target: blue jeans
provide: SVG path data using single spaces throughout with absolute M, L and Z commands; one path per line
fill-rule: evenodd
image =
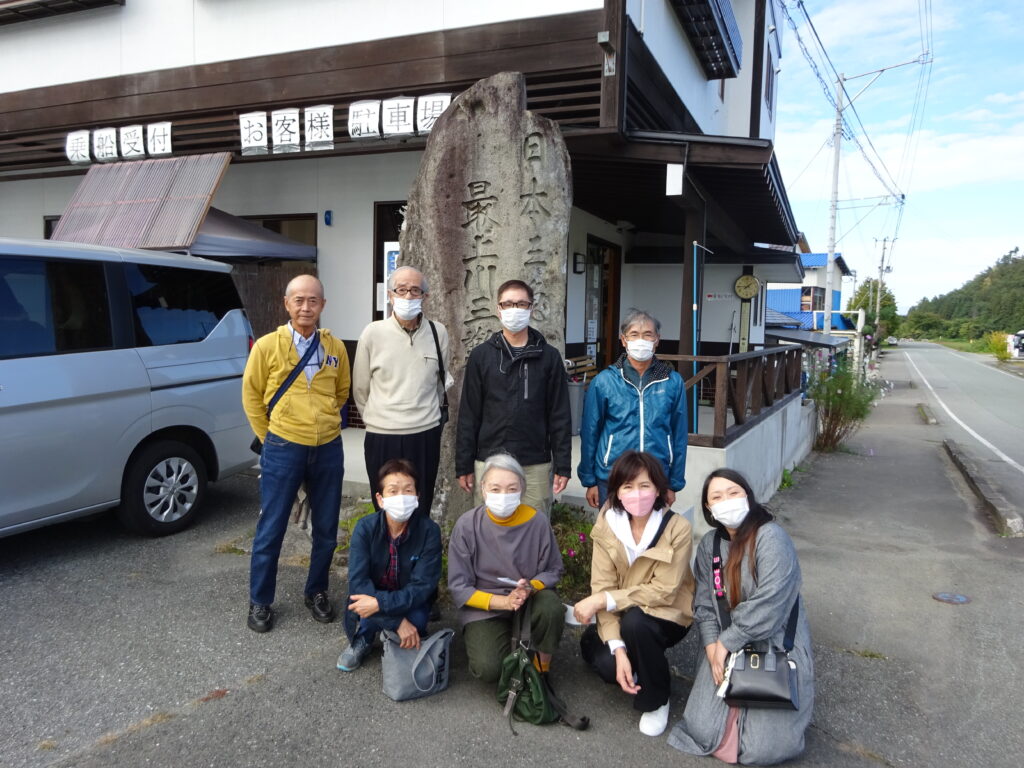
M 429 605 L 414 606 L 405 616 L 390 616 L 379 613 L 367 618 L 358 618 L 355 614 L 351 615 L 358 620 L 358 627 L 355 631 L 355 636 L 360 636 L 372 643 L 376 635 L 384 629 L 396 631 L 402 620 L 407 619 L 414 625 L 422 638 L 427 636 L 427 626 L 429 618 L 430 609 Z
M 599 508 L 604 505 L 608 495 L 608 485 L 606 481 L 598 480 L 596 484 L 598 489 L 599 497 Z
M 327 590 L 330 566 L 336 548 L 343 476 L 343 449 L 340 437 L 324 445 L 308 446 L 290 442 L 269 432 L 264 442 L 260 463 L 261 470 L 260 487 L 262 513 L 257 526 L 251 559 L 250 582 L 250 602 L 270 606 L 274 600 L 279 556 L 294 500 L 300 485 L 304 480 L 310 504 L 310 519 L 312 527 L 312 544 L 309 570 L 304 593 L 310 595 Z

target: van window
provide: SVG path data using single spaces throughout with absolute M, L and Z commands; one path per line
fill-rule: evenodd
M 150 346 L 203 341 L 228 311 L 243 307 L 229 273 L 138 264 L 125 264 L 126 273 L 134 313 L 137 346 Z
M 106 349 L 113 347 L 106 286 L 102 264 L 88 261 L 51 261 L 35 259 L 0 259 L 0 358 L 7 358 Z

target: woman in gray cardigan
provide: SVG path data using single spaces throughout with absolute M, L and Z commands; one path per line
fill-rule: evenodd
M 775 647 L 781 647 L 790 613 L 799 598 L 801 575 L 795 549 L 789 536 L 757 502 L 747 481 L 736 471 L 723 469 L 712 472 L 703 486 L 702 505 L 705 520 L 715 529 L 707 533 L 699 544 L 694 564 L 696 584 L 693 614 L 706 655 L 699 659 L 694 683 L 681 721 L 672 730 L 668 744 L 684 752 L 697 755 L 713 755 L 725 762 L 764 765 L 775 764 L 795 757 L 804 749 L 804 732 L 813 715 L 814 675 L 810 633 L 802 599 L 799 603 L 795 641 L 790 656 L 796 663 L 799 677 L 799 710 L 730 707 L 715 692 L 723 678 L 729 654 L 749 644 L 764 645 L 770 639 Z M 722 573 L 731 623 L 722 631 L 712 572 L 712 556 L 715 532 L 721 532 Z

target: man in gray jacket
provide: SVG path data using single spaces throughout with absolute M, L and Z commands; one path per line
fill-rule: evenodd
M 448 334 L 443 324 L 425 319 L 423 308 L 429 293 L 427 281 L 419 270 L 404 265 L 392 273 L 388 281 L 388 295 L 393 311 L 391 317 L 370 323 L 359 337 L 352 373 L 352 393 L 366 427 L 364 452 L 367 474 L 371 484 L 375 483 L 381 466 L 390 459 L 404 459 L 411 462 L 420 476 L 418 514 L 430 514 L 440 454 L 441 413 L 444 391 L 440 384 L 439 371 L 444 370 L 447 378 Z

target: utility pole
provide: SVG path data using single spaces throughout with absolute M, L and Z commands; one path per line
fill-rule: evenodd
M 837 82 L 836 114 L 833 135 L 834 152 L 833 159 L 833 170 L 828 237 L 828 251 L 826 265 L 825 303 L 822 332 L 827 334 L 831 332 L 832 318 L 832 295 L 833 289 L 838 197 L 839 171 L 843 120 L 842 116 L 844 85 L 844 75 L 840 73 Z
M 876 295 L 877 293 L 875 312 L 875 317 L 876 335 L 879 322 L 880 316 L 880 307 L 882 292 L 882 283 L 885 260 L 885 255 L 888 238 L 887 236 L 883 241 L 882 251 L 880 260 L 878 284 L 876 287 Z

